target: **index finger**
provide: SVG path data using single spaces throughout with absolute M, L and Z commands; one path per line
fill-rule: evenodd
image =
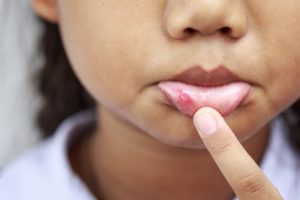
M 209 107 L 198 110 L 194 116 L 194 123 L 206 147 L 221 171 L 239 199 L 282 199 L 276 188 L 272 184 L 260 169 L 256 163 L 242 146 L 234 134 L 221 115 L 215 110 Z

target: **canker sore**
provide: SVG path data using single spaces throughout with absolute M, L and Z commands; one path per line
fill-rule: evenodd
M 177 92 L 179 93 L 177 100 L 176 98 L 175 103 L 176 104 L 179 110 L 185 114 L 190 115 L 194 115 L 197 109 L 195 109 L 195 104 L 191 97 L 183 91 L 181 90 Z

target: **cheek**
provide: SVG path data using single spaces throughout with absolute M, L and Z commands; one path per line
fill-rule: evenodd
M 298 45 L 294 41 L 289 41 L 290 47 L 289 49 L 285 47 L 279 42 L 283 40 L 278 40 L 277 44 L 274 44 L 275 48 L 272 47 L 271 42 L 267 43 L 270 46 L 265 46 L 263 49 L 267 52 L 263 54 L 265 66 L 267 70 L 268 74 L 262 82 L 262 89 L 266 96 L 266 100 L 269 104 L 272 113 L 279 113 L 287 108 L 299 98 L 300 94 L 300 78 L 299 80 L 300 72 L 300 49 L 293 48 Z
M 286 108 L 299 98 L 300 94 L 300 34 L 300 15 L 299 11 L 300 7 L 300 3 L 294 0 L 280 1 L 282 0 L 266 1 L 252 0 L 254 1 L 248 1 L 248 6 L 252 14 L 249 22 L 252 28 L 251 30 L 256 39 L 258 45 L 256 48 L 261 62 L 253 63 L 258 70 L 259 67 L 266 69 L 266 74 L 267 74 L 261 82 L 263 89 L 267 96 L 270 104 L 276 112 L 284 110 Z
M 266 38 L 264 43 L 265 45 L 263 49 L 268 53 L 264 54 L 265 63 L 270 72 L 268 78 L 264 80 L 264 84 L 266 87 L 266 92 L 270 99 L 272 100 L 271 103 L 276 110 L 282 111 L 298 99 L 300 95 L 300 37 L 297 41 L 292 38 L 298 37 L 296 33 L 292 32 L 293 31 L 286 33 L 279 31 L 269 35 L 269 38 Z
M 286 67 L 282 66 L 278 72 L 279 73 L 276 78 L 277 82 L 273 80 L 273 84 L 271 85 L 269 89 L 271 98 L 274 98 L 273 105 L 277 110 L 282 111 L 288 107 L 297 100 L 299 99 L 300 93 L 300 82 L 299 78 L 300 74 L 299 65 L 293 65 L 296 67 Z
M 139 39 L 143 28 L 135 26 L 136 22 L 139 18 L 135 17 L 135 13 L 129 14 L 119 3 L 117 4 L 113 1 L 107 1 L 104 5 L 100 5 L 99 1 L 88 1 L 83 7 L 78 1 L 70 2 L 67 4 L 62 2 L 61 5 L 63 16 L 61 16 L 61 29 L 66 50 L 76 74 L 91 94 L 101 103 L 113 105 L 117 107 L 124 107 L 132 103 L 143 86 L 147 83 L 143 76 L 144 68 L 144 58 L 140 55 L 145 55 L 145 42 Z M 127 9 L 130 10 L 138 10 L 136 9 Z M 113 9 L 117 5 L 118 7 Z

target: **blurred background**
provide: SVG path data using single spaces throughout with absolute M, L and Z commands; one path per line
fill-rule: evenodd
M 35 89 L 34 77 L 39 69 L 39 63 L 43 62 L 37 53 L 37 41 L 41 32 L 39 26 L 38 22 L 34 15 L 30 6 L 30 0 L 0 0 L 0 168 L 23 152 L 31 147 L 40 140 L 40 134 L 34 122 L 36 113 L 42 103 Z

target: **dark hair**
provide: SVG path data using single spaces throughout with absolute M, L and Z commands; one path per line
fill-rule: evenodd
M 44 103 L 37 116 L 37 123 L 45 137 L 51 135 L 62 121 L 69 116 L 75 113 L 95 106 L 94 100 L 91 97 L 86 91 L 76 77 L 71 67 L 65 52 L 63 46 L 59 31 L 58 26 L 47 22 L 41 19 L 43 25 L 44 31 L 41 38 L 39 48 L 44 58 L 44 62 L 41 70 L 37 75 L 37 83 L 38 91 L 42 96 Z
M 44 98 L 45 102 L 38 116 L 38 125 L 46 136 L 51 135 L 60 123 L 67 117 L 79 111 L 93 107 L 94 107 L 94 101 L 81 85 L 73 72 L 63 47 L 59 31 L 57 25 L 51 24 L 43 21 L 44 27 L 44 32 L 40 42 L 41 49 L 45 59 L 45 62 L 38 77 L 38 88 L 40 93 Z M 296 151 L 300 154 L 300 101 L 298 101 L 283 113 L 284 120 L 288 125 L 289 130 L 288 137 L 290 142 Z M 291 121 L 290 117 L 291 113 L 294 117 Z

